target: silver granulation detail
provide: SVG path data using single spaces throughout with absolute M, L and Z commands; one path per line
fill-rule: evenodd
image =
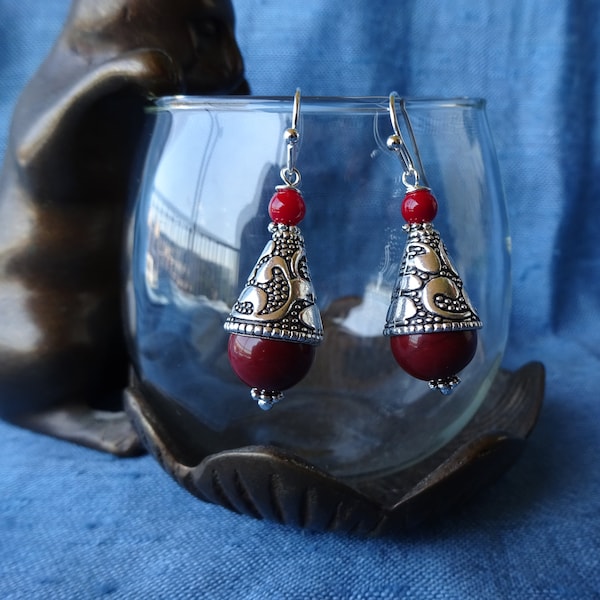
M 251 273 L 247 282 L 224 325 L 226 331 L 237 334 L 299 342 L 315 345 L 319 344 L 323 337 L 323 327 L 306 259 L 304 240 L 298 227 L 271 223 L 272 238 L 266 245 Z
M 452 263 L 439 234 L 430 223 L 418 223 L 409 225 L 408 236 L 398 276 L 393 292 L 384 330 L 385 336 L 477 329 L 481 328 L 482 324 L 464 289 L 463 283 Z
M 455 387 L 461 382 L 458 376 L 454 375 L 449 377 L 431 380 L 429 381 L 429 385 L 430 389 L 439 391 L 444 395 L 450 395 Z
M 271 409 L 274 405 L 284 398 L 284 394 L 280 391 L 268 390 L 262 390 L 258 388 L 251 388 L 251 397 L 256 401 L 258 405 L 261 409 L 266 411 Z

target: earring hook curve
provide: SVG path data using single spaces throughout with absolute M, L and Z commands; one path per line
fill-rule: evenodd
M 300 136 L 298 125 L 300 115 L 301 93 L 300 88 L 297 88 L 294 95 L 293 102 L 291 127 L 285 130 L 284 135 L 284 140 L 287 144 L 287 157 L 286 166 L 281 169 L 280 176 L 284 183 L 288 187 L 298 187 L 301 177 L 299 172 L 295 165 L 296 155 L 296 149 Z
M 416 189 L 424 186 L 419 183 L 425 178 L 421 160 L 413 129 L 407 112 L 405 99 L 399 96 L 398 92 L 392 91 L 389 96 L 389 109 L 390 119 L 394 133 L 387 138 L 386 144 L 389 149 L 397 154 L 403 166 L 402 182 L 409 189 Z M 396 98 L 399 98 L 402 116 L 407 128 L 417 161 L 414 160 L 405 142 L 398 120 L 396 105 Z

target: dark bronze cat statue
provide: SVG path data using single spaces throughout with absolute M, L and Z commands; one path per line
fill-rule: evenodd
M 25 427 L 120 455 L 136 454 L 141 448 L 127 418 L 119 409 L 128 369 L 121 314 L 121 268 L 125 209 L 133 167 L 143 128 L 145 103 L 152 96 L 183 93 L 206 94 L 247 93 L 242 60 L 233 32 L 233 11 L 229 0 L 75 0 L 62 34 L 20 98 L 13 117 L 9 143 L 0 178 L 0 417 Z

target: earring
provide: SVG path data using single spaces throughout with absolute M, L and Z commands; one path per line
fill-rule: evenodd
M 267 410 L 284 397 L 282 391 L 298 383 L 308 372 L 314 359 L 316 346 L 323 339 L 323 328 L 320 314 L 315 302 L 315 295 L 308 268 L 303 237 L 297 225 L 305 217 L 305 203 L 298 187 L 301 177 L 295 165 L 297 145 L 299 139 L 298 122 L 300 110 L 300 89 L 294 95 L 291 128 L 284 130 L 284 140 L 287 145 L 287 165 L 279 171 L 284 184 L 277 186 L 268 206 L 268 211 L 272 220 L 268 229 L 272 235 L 248 278 L 247 282 L 224 325 L 225 330 L 229 332 L 228 353 L 231 366 L 240 379 L 252 388 L 251 395 L 262 409 Z
M 403 116 L 419 166 L 418 170 L 403 139 L 396 113 L 396 92 L 389 95 L 389 111 L 394 133 L 387 138 L 387 147 L 398 155 L 403 166 L 402 181 L 407 190 L 401 206 L 401 214 L 407 222 L 403 227 L 408 235 L 383 334 L 390 337 L 391 351 L 399 365 L 412 376 L 429 382 L 429 387 L 448 395 L 460 381 L 457 374 L 471 362 L 477 347 L 477 331 L 482 325 L 463 287 L 463 282 L 451 262 L 439 234 L 432 225 L 439 205 L 428 187 L 420 183 L 424 176 L 416 142 L 404 101 L 400 101 Z

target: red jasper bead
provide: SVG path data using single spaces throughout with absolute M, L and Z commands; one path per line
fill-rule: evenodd
M 315 346 L 309 344 L 235 334 L 231 334 L 228 343 L 228 351 L 229 359 L 233 369 L 240 379 L 249 386 L 260 390 L 275 391 L 280 391 L 290 388 L 306 376 L 312 364 L 316 351 Z
M 401 206 L 401 212 L 404 219 L 409 223 L 415 223 L 432 222 L 437 214 L 438 206 L 435 198 L 428 188 L 419 188 L 406 193 Z
M 306 209 L 302 195 L 296 188 L 290 187 L 286 187 L 277 190 L 271 199 L 268 208 L 269 214 L 273 222 L 286 225 L 296 225 L 301 222 L 305 215 Z
M 408 373 L 414 377 L 423 380 L 432 380 L 446 378 L 455 375 L 470 363 L 475 353 L 477 346 L 477 330 L 472 330 L 426 333 L 392 336 L 390 340 L 392 353 L 400 366 Z

